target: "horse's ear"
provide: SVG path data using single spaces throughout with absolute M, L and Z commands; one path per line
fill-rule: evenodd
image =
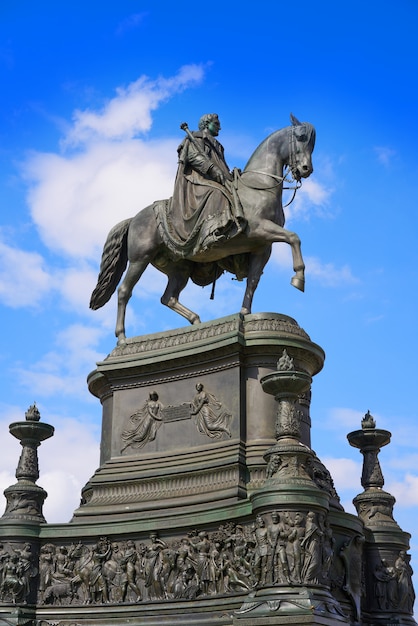
M 291 112 L 290 115 L 290 119 L 292 123 L 292 125 L 297 126 L 297 125 L 301 125 L 301 123 Z

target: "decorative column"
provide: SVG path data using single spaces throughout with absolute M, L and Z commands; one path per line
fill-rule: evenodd
M 309 362 L 309 351 L 294 351 L 298 362 L 285 347 L 277 363 L 277 370 L 262 377 L 260 382 L 265 393 L 274 395 L 277 405 L 275 432 L 277 443 L 267 450 L 264 456 L 267 463 L 265 484 L 251 494 L 253 510 L 256 515 L 253 531 L 256 546 L 254 566 L 257 581 L 254 590 L 249 593 L 243 605 L 234 615 L 233 626 L 298 625 L 320 624 L 326 626 L 350 623 L 350 618 L 330 592 L 331 582 L 330 576 L 335 544 L 328 514 L 331 495 L 327 489 L 319 488 L 314 478 L 320 464 L 322 474 L 325 469 L 311 449 L 301 441 L 301 422 L 302 412 L 298 405 L 298 398 L 310 389 L 312 376 L 305 368 Z
M 416 623 L 412 615 L 415 595 L 412 583 L 412 570 L 408 553 L 410 535 L 402 530 L 393 518 L 393 508 L 396 500 L 391 494 L 383 490 L 384 480 L 378 456 L 381 448 L 390 443 L 391 435 L 389 431 L 376 428 L 376 422 L 368 410 L 361 422 L 361 430 L 354 431 L 346 435 L 351 446 L 359 449 L 363 457 L 363 465 L 361 481 L 364 491 L 355 497 L 353 501 L 359 516 L 365 526 L 364 562 L 365 590 L 362 601 L 362 625 L 367 626 L 385 626 L 390 623 L 414 626 Z
M 277 364 L 277 371 L 271 373 L 262 378 L 260 382 L 264 391 L 269 394 L 274 395 L 278 404 L 276 420 L 276 434 L 277 444 L 269 449 L 264 456 L 267 463 L 267 481 L 273 479 L 274 484 L 307 481 L 312 484 L 311 474 L 309 468 L 312 463 L 313 454 L 311 449 L 301 443 L 301 411 L 297 407 L 298 398 L 310 388 L 312 380 L 311 376 L 304 371 L 296 370 L 292 359 L 285 348 Z
M 6 510 L 0 519 L 0 523 L 20 522 L 25 524 L 46 522 L 42 512 L 43 503 L 47 496 L 46 490 L 36 484 L 39 474 L 38 456 L 37 449 L 42 442 L 54 435 L 54 427 L 40 421 L 40 414 L 36 405 L 31 405 L 25 415 L 26 421 L 12 423 L 9 427 L 10 433 L 19 440 L 22 446 L 22 450 L 15 475 L 19 482 L 5 489 L 4 494 L 7 500 Z
M 40 413 L 36 406 L 31 405 L 25 415 L 26 420 L 12 423 L 9 427 L 10 433 L 20 441 L 22 449 L 15 475 L 18 482 L 3 491 L 7 501 L 5 512 L 0 519 L 0 534 L 2 541 L 3 582 L 0 588 L 0 602 L 3 608 L 2 615 L 8 624 L 16 626 L 35 623 L 35 608 L 37 596 L 37 579 L 39 571 L 39 550 L 40 542 L 37 527 L 46 521 L 42 512 L 43 503 L 47 495 L 46 491 L 35 483 L 39 477 L 38 455 L 37 450 L 41 442 L 53 435 L 54 431 L 53 427 L 40 421 Z
M 323 513 L 327 512 L 329 505 L 330 493 L 323 489 L 319 490 L 315 482 L 315 477 L 320 466 L 322 472 L 326 471 L 310 447 L 301 442 L 301 423 L 302 413 L 298 399 L 309 390 L 312 382 L 312 375 L 300 367 L 295 367 L 294 360 L 285 347 L 277 363 L 277 370 L 265 375 L 260 381 L 263 391 L 274 396 L 277 403 L 276 422 L 275 427 L 276 443 L 265 452 L 264 457 L 267 464 L 265 482 L 262 488 L 254 492 L 251 496 L 254 510 L 258 510 L 270 505 L 275 507 L 283 499 L 288 500 L 288 493 L 292 499 L 297 492 L 296 500 L 300 503 L 305 502 L 309 507 L 314 503 Z

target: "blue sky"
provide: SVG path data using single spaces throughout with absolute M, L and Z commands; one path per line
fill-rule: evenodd
M 361 454 L 347 444 L 346 433 L 360 427 L 360 419 L 369 408 L 379 426 L 393 432 L 392 443 L 379 455 L 388 490 L 396 496 L 395 518 L 412 536 L 412 550 L 418 551 L 418 428 L 416 420 L 417 203 L 418 193 L 416 39 L 418 6 L 415 1 L 383 2 L 297 2 L 226 3 L 219 9 L 206 3 L 120 1 L 116 3 L 3 0 L 0 7 L 0 196 L 0 312 L 2 327 L 0 398 L 1 439 L 0 488 L 12 484 L 20 446 L 8 433 L 8 423 L 22 419 L 30 403 L 37 402 L 43 420 L 56 426 L 56 436 L 40 446 L 41 485 L 50 493 L 44 508 L 48 522 L 67 521 L 78 504 L 80 490 L 98 465 L 101 410 L 97 400 L 88 394 L 85 376 L 114 348 L 115 301 L 95 313 L 87 309 L 105 238 L 112 225 L 134 214 L 154 200 L 171 195 L 183 120 L 193 129 L 204 112 L 218 112 L 222 123 L 221 137 L 229 165 L 242 167 L 265 135 L 288 124 L 290 112 L 317 127 L 314 171 L 287 212 L 287 226 L 300 235 L 307 269 L 305 294 L 290 287 L 291 267 L 288 247 L 277 244 L 255 295 L 253 311 L 276 311 L 293 317 L 326 352 L 325 368 L 314 378 L 311 417 L 313 447 L 332 472 L 344 505 L 352 511 L 351 499 L 360 492 Z M 165 286 L 165 278 L 151 270 L 142 278 L 129 305 L 127 333 L 131 336 L 182 326 L 184 320 L 158 303 Z M 216 300 L 209 300 L 210 288 L 187 287 L 182 300 L 207 320 L 239 311 L 244 287 L 226 275 L 218 282 Z

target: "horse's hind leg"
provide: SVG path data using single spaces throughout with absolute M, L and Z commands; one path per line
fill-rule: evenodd
M 118 289 L 118 299 L 117 318 L 115 332 L 117 339 L 117 345 L 123 345 L 126 343 L 125 324 L 126 306 L 132 294 L 133 289 L 148 265 L 148 260 L 142 261 L 131 262 L 124 278 Z
M 251 313 L 252 303 L 254 294 L 257 287 L 264 268 L 270 257 L 271 253 L 271 245 L 265 248 L 260 254 L 251 254 L 250 257 L 248 274 L 246 288 L 241 310 L 241 314 L 245 315 Z
M 196 324 L 200 323 L 200 319 L 198 315 L 180 303 L 178 300 L 180 294 L 187 284 L 192 270 L 192 265 L 186 261 L 175 264 L 175 269 L 168 274 L 168 283 L 165 291 L 161 299 L 161 303 L 165 305 L 188 320 L 192 324 Z

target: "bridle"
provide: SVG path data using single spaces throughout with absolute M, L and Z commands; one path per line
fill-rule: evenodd
M 234 167 L 234 182 L 238 182 L 238 180 L 246 187 L 254 190 L 267 191 L 275 189 L 285 182 L 292 186 L 283 186 L 283 190 L 294 190 L 291 198 L 287 204 L 283 205 L 284 208 L 288 206 L 294 201 L 297 191 L 302 185 L 302 179 L 297 180 L 296 176 L 297 168 L 295 126 L 291 125 L 288 129 L 289 147 L 289 163 L 285 168 L 283 176 L 257 170 L 246 170 L 241 172 Z M 277 181 L 275 184 L 268 186 L 260 186 L 250 185 L 243 180 L 242 176 L 247 173 L 258 174 L 269 177 Z M 288 178 L 289 174 L 291 176 L 290 181 Z

